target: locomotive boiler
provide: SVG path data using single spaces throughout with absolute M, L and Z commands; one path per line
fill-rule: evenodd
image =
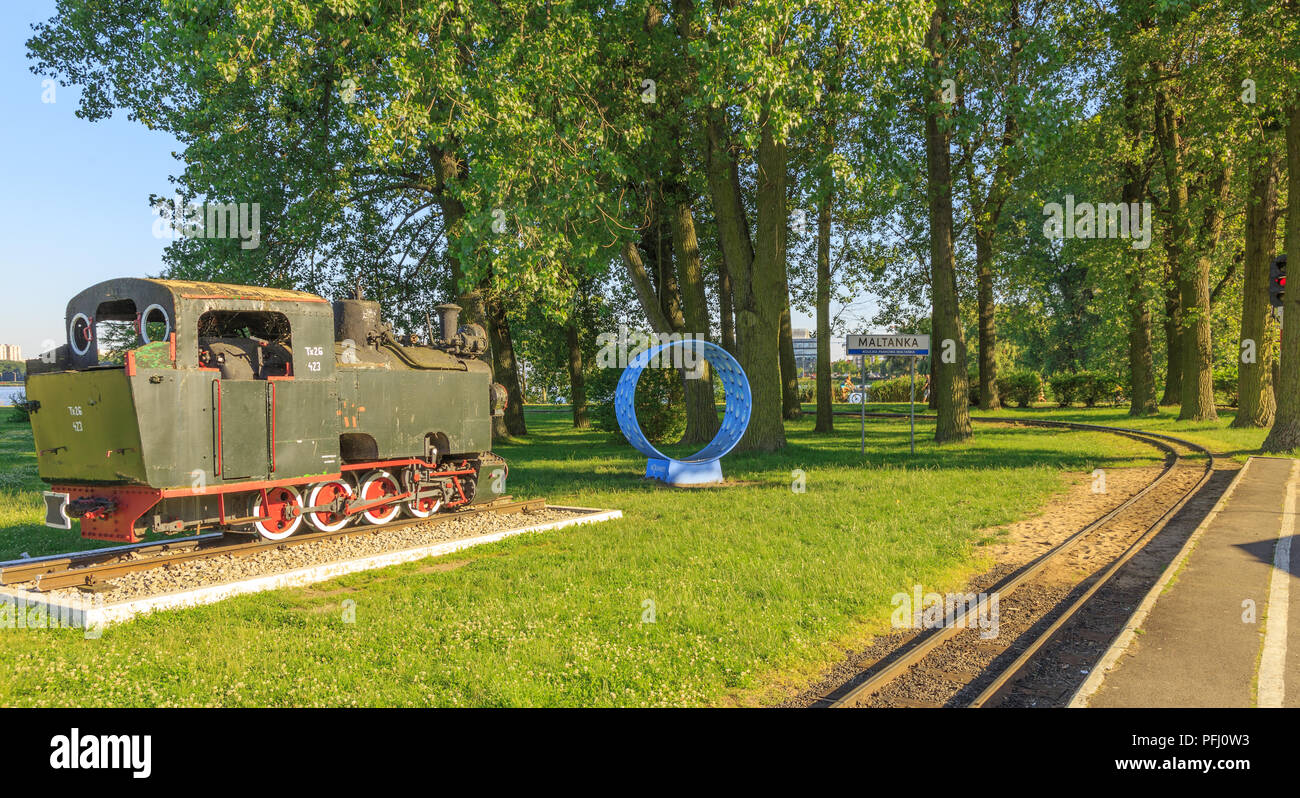
M 355 299 L 333 302 L 305 292 L 211 283 L 131 278 L 106 281 L 80 292 L 66 306 L 67 343 L 28 364 L 27 388 L 40 477 L 51 486 L 45 494 L 47 526 L 69 529 L 77 518 L 83 538 L 136 543 L 146 531 L 169 533 L 215 529 L 254 533 L 275 541 L 305 528 L 331 533 L 353 523 L 387 524 L 403 513 L 413 519 L 499 497 L 505 490 L 506 462 L 491 452 L 491 415 L 503 413 L 506 393 L 480 358 L 488 345 L 481 325 L 459 325 L 456 305 L 439 305 L 441 337 L 399 340 L 382 320 L 378 303 Z M 113 337 L 98 331 L 108 323 L 117 323 Z

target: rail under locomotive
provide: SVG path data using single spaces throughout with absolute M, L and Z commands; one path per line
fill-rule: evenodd
M 357 299 L 333 302 L 305 292 L 211 283 L 129 278 L 106 281 L 80 292 L 67 306 L 68 343 L 28 363 L 27 387 L 40 477 L 52 486 L 46 493 L 46 525 L 68 530 L 78 518 L 83 538 L 135 543 L 146 530 L 167 533 L 213 529 L 253 532 L 272 540 L 287 537 L 305 526 L 333 532 L 353 523 L 386 524 L 402 513 L 417 518 L 501 496 L 508 466 L 491 451 L 491 415 L 503 413 L 506 394 L 480 356 L 487 350 L 486 334 L 479 324 L 459 325 L 456 305 L 438 306 L 442 337 L 431 341 L 399 340 L 381 319 L 379 304 Z M 96 329 L 109 321 L 128 331 L 102 343 Z

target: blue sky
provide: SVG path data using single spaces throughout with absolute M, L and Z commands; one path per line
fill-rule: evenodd
M 42 79 L 30 72 L 25 46 L 31 23 L 47 19 L 54 14 L 54 1 L 8 0 L 0 5 L 0 167 L 0 269 L 4 275 L 0 343 L 21 344 L 25 357 L 36 357 L 47 339 L 63 343 L 62 320 L 67 299 L 83 288 L 109 277 L 154 275 L 162 269 L 161 254 L 167 242 L 153 236 L 154 215 L 147 203 L 150 192 L 170 196 L 168 176 L 180 169 L 171 153 L 180 147 L 171 135 L 152 131 L 118 113 L 113 119 L 92 123 L 75 117 L 79 92 L 75 87 L 56 87 L 53 103 L 42 102 Z

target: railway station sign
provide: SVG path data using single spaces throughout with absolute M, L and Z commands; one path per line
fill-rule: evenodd
M 915 373 L 917 357 L 930 355 L 930 336 L 925 334 L 865 333 L 847 335 L 846 350 L 848 355 L 862 356 L 863 386 L 867 385 L 867 357 L 880 356 L 902 356 L 911 358 L 909 365 L 909 443 L 911 452 L 915 453 Z M 866 417 L 866 389 L 862 393 L 853 395 L 850 400 L 860 403 L 861 413 L 861 453 L 865 455 Z
M 924 356 L 930 353 L 930 335 L 913 334 L 870 333 L 868 334 L 851 334 L 847 336 L 846 347 L 848 355 L 886 356 Z

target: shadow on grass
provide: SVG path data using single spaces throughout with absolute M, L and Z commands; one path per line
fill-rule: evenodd
M 933 443 L 933 423 L 919 421 L 916 428 L 917 453 L 909 453 L 907 421 L 867 419 L 865 455 L 859 452 L 860 433 L 857 419 L 837 416 L 835 432 L 827 435 L 812 432 L 813 415 L 787 424 L 787 447 L 776 453 L 734 453 L 723 459 L 723 470 L 728 480 L 750 487 L 789 487 L 795 468 L 814 474 L 818 469 L 857 470 L 868 480 L 873 470 L 921 470 L 930 471 L 1043 468 L 1074 472 L 1162 461 L 1161 453 L 1134 442 L 1127 443 L 1106 434 L 1067 433 L 1035 428 L 982 426 L 969 442 L 940 446 Z M 604 431 L 574 429 L 564 413 L 529 410 L 530 435 L 499 442 L 493 449 L 511 463 L 509 491 L 519 496 L 555 496 L 600 490 L 645 493 L 666 489 L 661 483 L 644 479 L 645 457 Z M 38 510 L 19 507 L 21 494 L 38 495 L 45 485 L 35 478 L 34 452 L 14 450 L 5 465 L 29 469 L 31 478 L 21 480 L 0 514 L 0 559 L 16 558 L 25 550 L 34 555 L 99 547 L 112 544 L 81 539 L 76 533 L 52 530 L 40 525 Z M 30 445 L 30 426 L 5 423 L 3 431 L 7 443 Z M 698 449 L 694 446 L 667 445 L 660 449 L 672 457 L 685 457 Z M 868 410 L 897 411 L 898 405 L 870 405 Z
M 811 432 L 811 419 L 794 422 L 787 427 L 787 446 L 775 453 L 733 453 L 723 458 L 723 471 L 729 481 L 788 486 L 794 469 L 859 469 L 866 475 L 878 470 L 924 470 L 931 471 L 1041 468 L 1076 471 L 1162 463 L 1165 456 L 1157 448 L 1100 433 L 1095 434 L 1022 427 L 983 427 L 969 442 L 939 446 L 933 442 L 933 423 L 916 424 L 917 453 L 909 453 L 907 424 L 891 420 L 867 419 L 865 455 L 859 451 L 860 433 L 857 422 L 846 424 L 837 418 L 836 431 L 828 435 Z M 663 489 L 659 482 L 643 479 L 646 459 L 624 442 L 613 443 L 605 432 L 574 430 L 559 420 L 543 419 L 539 416 L 527 440 L 506 441 L 493 449 L 511 463 L 511 490 L 525 495 L 572 492 L 576 486 L 593 490 L 650 491 Z M 668 455 L 679 457 L 691 454 L 697 447 L 668 445 L 658 447 Z

